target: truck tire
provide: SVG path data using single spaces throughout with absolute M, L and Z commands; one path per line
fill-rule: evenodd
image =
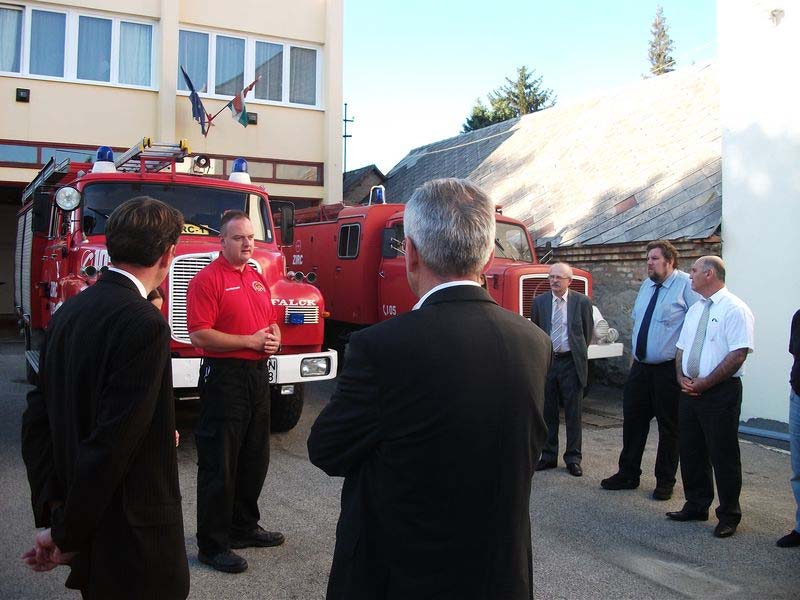
M 277 433 L 287 432 L 295 427 L 299 421 L 302 412 L 304 400 L 304 390 L 302 384 L 294 384 L 295 392 L 289 395 L 282 395 L 280 392 L 280 385 L 272 385 L 270 389 L 271 399 L 271 422 L 270 431 Z

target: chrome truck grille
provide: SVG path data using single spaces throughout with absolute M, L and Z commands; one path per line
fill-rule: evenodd
M 218 257 L 218 252 L 191 254 L 177 256 L 171 266 L 169 276 L 169 322 L 172 332 L 172 339 L 187 344 L 191 343 L 188 332 L 186 304 L 186 296 L 190 280 L 201 270 Z M 260 265 L 252 259 L 248 262 L 261 273 Z
M 540 274 L 524 275 L 521 277 L 520 296 L 520 314 L 529 319 L 531 315 L 531 305 L 534 297 L 549 291 L 549 285 L 547 273 Z M 575 276 L 570 283 L 570 290 L 582 293 L 587 295 L 588 282 L 586 278 L 579 276 Z

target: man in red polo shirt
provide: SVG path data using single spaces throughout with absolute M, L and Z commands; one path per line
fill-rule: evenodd
M 187 296 L 188 329 L 192 344 L 203 352 L 199 384 L 202 407 L 196 432 L 198 463 L 197 492 L 197 533 L 200 561 L 222 572 L 239 573 L 247 569 L 247 561 L 230 549 L 276 546 L 284 542 L 282 533 L 266 531 L 259 526 L 258 500 L 269 466 L 270 396 L 267 378 L 267 358 L 279 350 L 281 338 L 267 282 L 249 263 L 254 247 L 254 229 L 247 215 L 240 211 L 228 211 L 221 220 L 221 255 L 190 281 Z

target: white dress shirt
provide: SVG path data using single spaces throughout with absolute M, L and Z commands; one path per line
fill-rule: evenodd
M 688 360 L 700 319 L 706 304 L 711 300 L 711 304 L 705 338 L 700 356 L 699 377 L 706 377 L 718 366 L 729 352 L 747 347 L 748 354 L 754 351 L 754 317 L 750 309 L 743 301 L 723 287 L 708 299 L 703 298 L 692 305 L 687 312 L 676 347 L 682 351 L 682 370 L 685 375 L 688 371 Z M 739 377 L 744 374 L 744 365 L 732 376 Z
M 567 302 L 569 291 L 568 287 L 562 297 L 552 294 L 551 331 L 553 330 L 555 323 L 557 302 L 563 301 L 562 320 L 563 327 L 561 333 L 561 340 L 553 340 L 553 349 L 557 352 L 570 352 L 570 347 L 568 337 L 568 315 Z
M 451 281 L 440 284 L 432 288 L 420 298 L 418 302 L 413 306 L 412 310 L 417 310 L 422 306 L 429 296 L 440 290 L 461 285 L 470 285 L 480 287 L 480 284 L 471 280 L 457 280 L 455 281 Z
M 128 272 L 118 268 L 112 267 L 108 267 L 108 270 L 118 273 L 123 275 L 132 281 L 136 286 L 142 297 L 146 299 L 148 294 L 144 286 L 140 280 L 132 274 Z

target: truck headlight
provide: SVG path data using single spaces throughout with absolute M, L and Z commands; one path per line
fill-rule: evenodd
M 330 373 L 330 359 L 327 357 L 313 357 L 301 359 L 301 377 L 324 376 Z
M 618 331 L 616 329 L 609 327 L 608 322 L 604 319 L 600 319 L 594 323 L 594 336 L 598 343 L 613 343 L 618 339 L 619 335 Z

